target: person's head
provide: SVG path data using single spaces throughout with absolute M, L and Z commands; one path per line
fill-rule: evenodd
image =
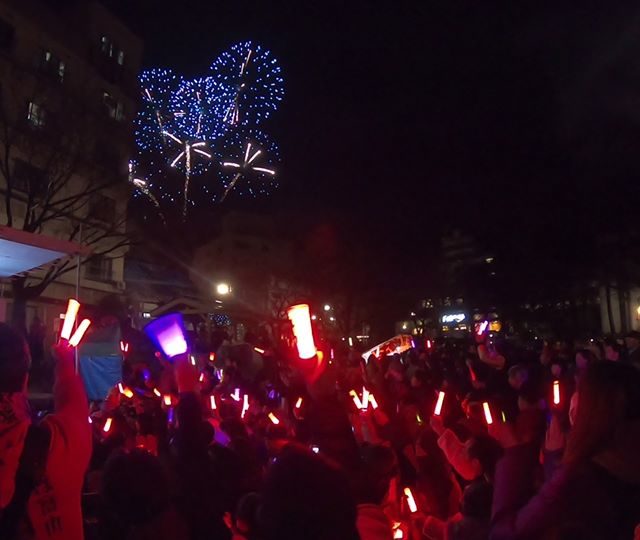
M 143 450 L 136 449 L 126 453 L 120 453 L 110 458 L 105 465 L 102 483 L 102 496 L 109 514 L 125 529 L 146 523 L 164 511 L 169 505 L 169 487 L 166 474 L 158 458 Z
M 414 372 L 410 382 L 412 388 L 425 388 L 428 384 L 428 376 L 425 370 L 419 369 Z
M 613 361 L 615 362 L 619 361 L 622 348 L 615 340 L 612 339 L 605 342 L 604 351 L 605 359 L 609 361 Z
M 576 412 L 574 425 L 569 437 L 564 460 L 570 464 L 580 464 L 590 459 L 614 443 L 629 424 L 640 420 L 640 372 L 632 366 L 618 363 L 604 362 L 590 365 L 581 379 L 578 387 L 579 399 Z
M 468 485 L 464 490 L 463 494 L 461 512 L 463 516 L 473 518 L 487 523 L 491 516 L 491 511 L 493 492 L 492 485 L 485 481 L 476 481 Z
M 625 337 L 625 344 L 628 350 L 633 350 L 640 348 L 640 332 L 636 331 L 630 331 Z
M 373 445 L 365 444 L 361 450 L 361 463 L 358 480 L 357 493 L 358 503 L 364 503 L 381 504 L 384 500 L 389 488 L 390 481 L 396 474 L 398 470 L 398 464 L 394 453 L 390 448 L 379 445 Z
M 509 369 L 508 374 L 508 381 L 510 386 L 515 390 L 519 390 L 522 386 L 528 379 L 528 371 L 526 367 L 521 364 L 517 364 Z
M 299 448 L 286 448 L 267 473 L 262 495 L 262 503 L 259 514 L 261 537 L 267 540 L 296 540 L 303 538 L 310 540 L 357 540 L 358 536 L 355 524 L 356 518 L 356 506 L 346 476 L 338 469 L 324 460 L 321 456 Z
M 501 447 L 492 437 L 486 436 L 475 436 L 467 440 L 464 445 L 466 457 L 470 464 L 475 474 L 476 478 L 483 475 L 488 479 L 492 479 L 495 470 L 495 466 L 502 453 Z
M 27 378 L 30 366 L 30 355 L 27 343 L 25 339 L 9 325 L 5 323 L 0 323 L 0 393 L 12 393 L 25 391 L 26 387 Z
M 579 370 L 584 370 L 590 365 L 597 361 L 596 357 L 591 350 L 587 349 L 581 349 L 576 352 L 575 360 L 576 366 Z

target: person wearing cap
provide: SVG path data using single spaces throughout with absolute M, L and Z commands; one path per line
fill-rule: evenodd
M 625 344 L 627 348 L 626 362 L 631 364 L 640 370 L 640 332 L 635 330 L 628 333 L 625 337 Z

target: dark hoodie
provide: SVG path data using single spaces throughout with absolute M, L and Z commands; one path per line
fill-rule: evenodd
M 537 445 L 523 445 L 507 449 L 496 468 L 491 536 L 492 540 L 555 538 L 612 539 L 633 538 L 634 529 L 640 522 L 640 461 L 637 456 L 640 445 L 640 422 L 635 422 L 619 440 L 585 464 L 573 467 L 563 466 L 531 498 L 533 473 L 537 465 L 538 449 Z

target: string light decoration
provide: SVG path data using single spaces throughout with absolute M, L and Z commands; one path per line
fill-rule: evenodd
M 269 117 L 278 107 L 284 96 L 284 86 L 280 67 L 276 59 L 269 51 L 250 41 L 234 44 L 229 50 L 222 53 L 212 64 L 210 70 L 212 79 L 219 84 L 226 96 L 227 105 L 222 117 L 223 122 L 230 125 L 258 125 Z
M 279 161 L 278 147 L 262 132 L 255 128 L 271 116 L 284 96 L 281 68 L 269 51 L 250 41 L 233 45 L 214 61 L 207 76 L 187 80 L 168 69 L 154 69 L 143 71 L 140 77 L 141 104 L 135 123 L 135 138 L 137 153 L 129 171 L 129 180 L 134 188 L 134 194 L 143 196 L 151 202 L 162 218 L 171 214 L 169 206 L 181 200 L 183 220 L 187 218 L 188 208 L 206 199 L 223 202 L 231 192 L 255 196 L 269 193 L 277 187 L 276 168 Z
M 232 133 L 224 147 L 224 152 L 222 160 L 222 172 L 224 179 L 225 190 L 220 200 L 221 204 L 232 191 L 236 191 L 240 194 L 254 196 L 267 194 L 277 188 L 276 166 L 279 161 L 278 147 L 263 132 L 255 131 L 246 131 L 241 129 Z

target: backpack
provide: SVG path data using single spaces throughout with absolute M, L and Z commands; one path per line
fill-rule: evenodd
M 43 481 L 51 436 L 50 430 L 43 425 L 30 424 L 28 428 L 18 465 L 15 478 L 15 488 L 13 497 L 7 506 L 0 511 L 0 537 L 4 540 L 12 540 L 18 532 L 20 525 L 27 518 L 27 504 L 32 491 Z

